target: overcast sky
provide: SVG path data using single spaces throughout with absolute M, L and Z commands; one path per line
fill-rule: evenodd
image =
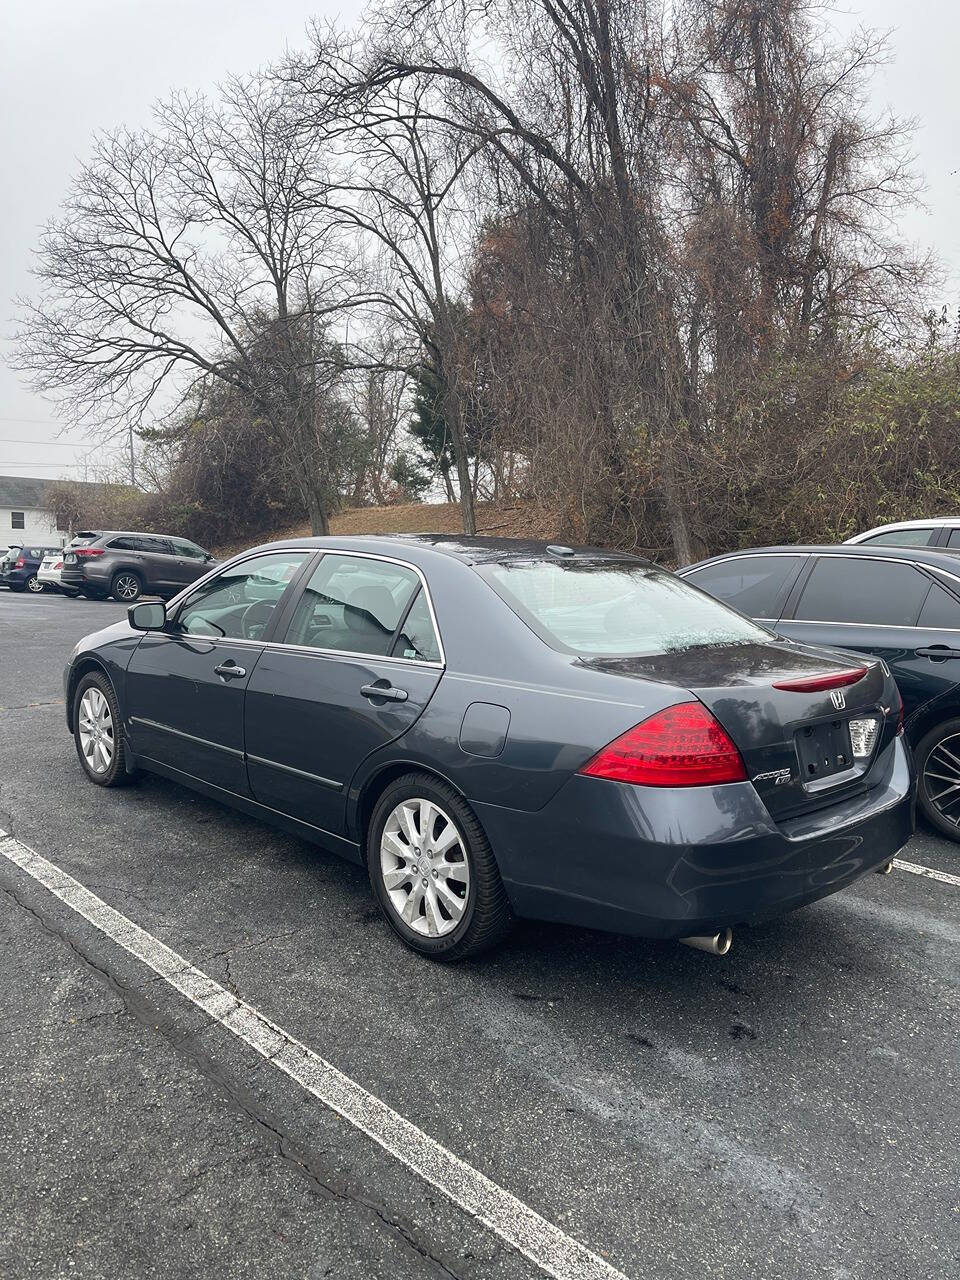
M 151 103 L 174 88 L 208 88 L 229 73 L 249 71 L 276 58 L 285 47 L 301 45 L 310 16 L 356 22 L 360 0 L 104 0 L 4 0 L 0 31 L 0 170 L 4 177 L 0 214 L 0 330 L 5 336 L 12 329 L 14 296 L 30 292 L 30 256 L 42 224 L 55 213 L 96 129 L 147 123 Z M 917 118 L 916 154 L 925 181 L 927 210 L 911 214 L 903 227 L 908 238 L 936 250 L 956 273 L 960 268 L 960 146 L 958 139 L 957 53 L 960 48 L 960 4 L 955 0 L 931 0 L 906 6 L 902 0 L 863 0 L 858 8 L 835 12 L 834 21 L 843 30 L 860 22 L 881 29 L 892 28 L 893 62 L 875 77 L 874 106 Z M 82 476 L 79 464 L 90 452 L 90 444 L 63 444 L 49 404 L 26 390 L 11 369 L 0 365 L 0 474 Z M 956 303 L 956 275 L 952 291 L 943 301 Z

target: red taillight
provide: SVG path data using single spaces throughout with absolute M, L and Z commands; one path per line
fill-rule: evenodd
M 851 685 L 857 682 L 867 674 L 867 668 L 860 667 L 835 671 L 818 676 L 774 681 L 773 689 L 800 692 L 818 692 Z
M 898 706 L 897 725 L 896 733 L 899 735 L 903 733 L 905 716 L 903 699 L 898 688 L 897 689 Z
M 104 555 L 104 548 L 76 548 L 74 554 L 79 558 L 88 558 Z
M 743 760 L 731 738 L 710 712 L 698 701 L 673 706 L 655 714 L 626 732 L 598 752 L 579 772 L 584 775 L 650 786 L 695 786 L 744 781 L 747 776 Z
M 62 570 L 63 566 L 63 562 L 59 561 L 53 566 L 54 570 Z
M 14 565 L 14 569 L 20 569 L 25 567 L 25 558 L 21 555 L 16 561 Z

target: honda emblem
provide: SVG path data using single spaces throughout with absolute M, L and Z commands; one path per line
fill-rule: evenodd
M 831 701 L 835 709 L 839 710 L 845 708 L 845 695 L 842 689 L 835 689 L 830 692 Z

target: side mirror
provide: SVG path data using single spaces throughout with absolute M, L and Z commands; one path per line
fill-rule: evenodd
M 130 626 L 137 630 L 144 632 L 162 630 L 166 622 L 166 610 L 164 604 L 157 602 L 146 602 L 133 605 L 128 609 L 128 621 Z

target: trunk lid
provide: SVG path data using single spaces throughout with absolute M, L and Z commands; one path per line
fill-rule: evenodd
M 688 690 L 709 709 L 739 748 L 749 776 L 772 816 L 783 819 L 833 803 L 840 796 L 869 785 L 869 770 L 878 753 L 896 731 L 897 696 L 881 664 L 863 656 L 772 640 L 768 643 L 695 646 L 660 655 L 593 661 L 589 665 L 611 673 L 674 685 Z M 865 674 L 854 682 L 821 689 L 777 688 L 778 683 L 807 682 L 856 668 L 863 669 Z

